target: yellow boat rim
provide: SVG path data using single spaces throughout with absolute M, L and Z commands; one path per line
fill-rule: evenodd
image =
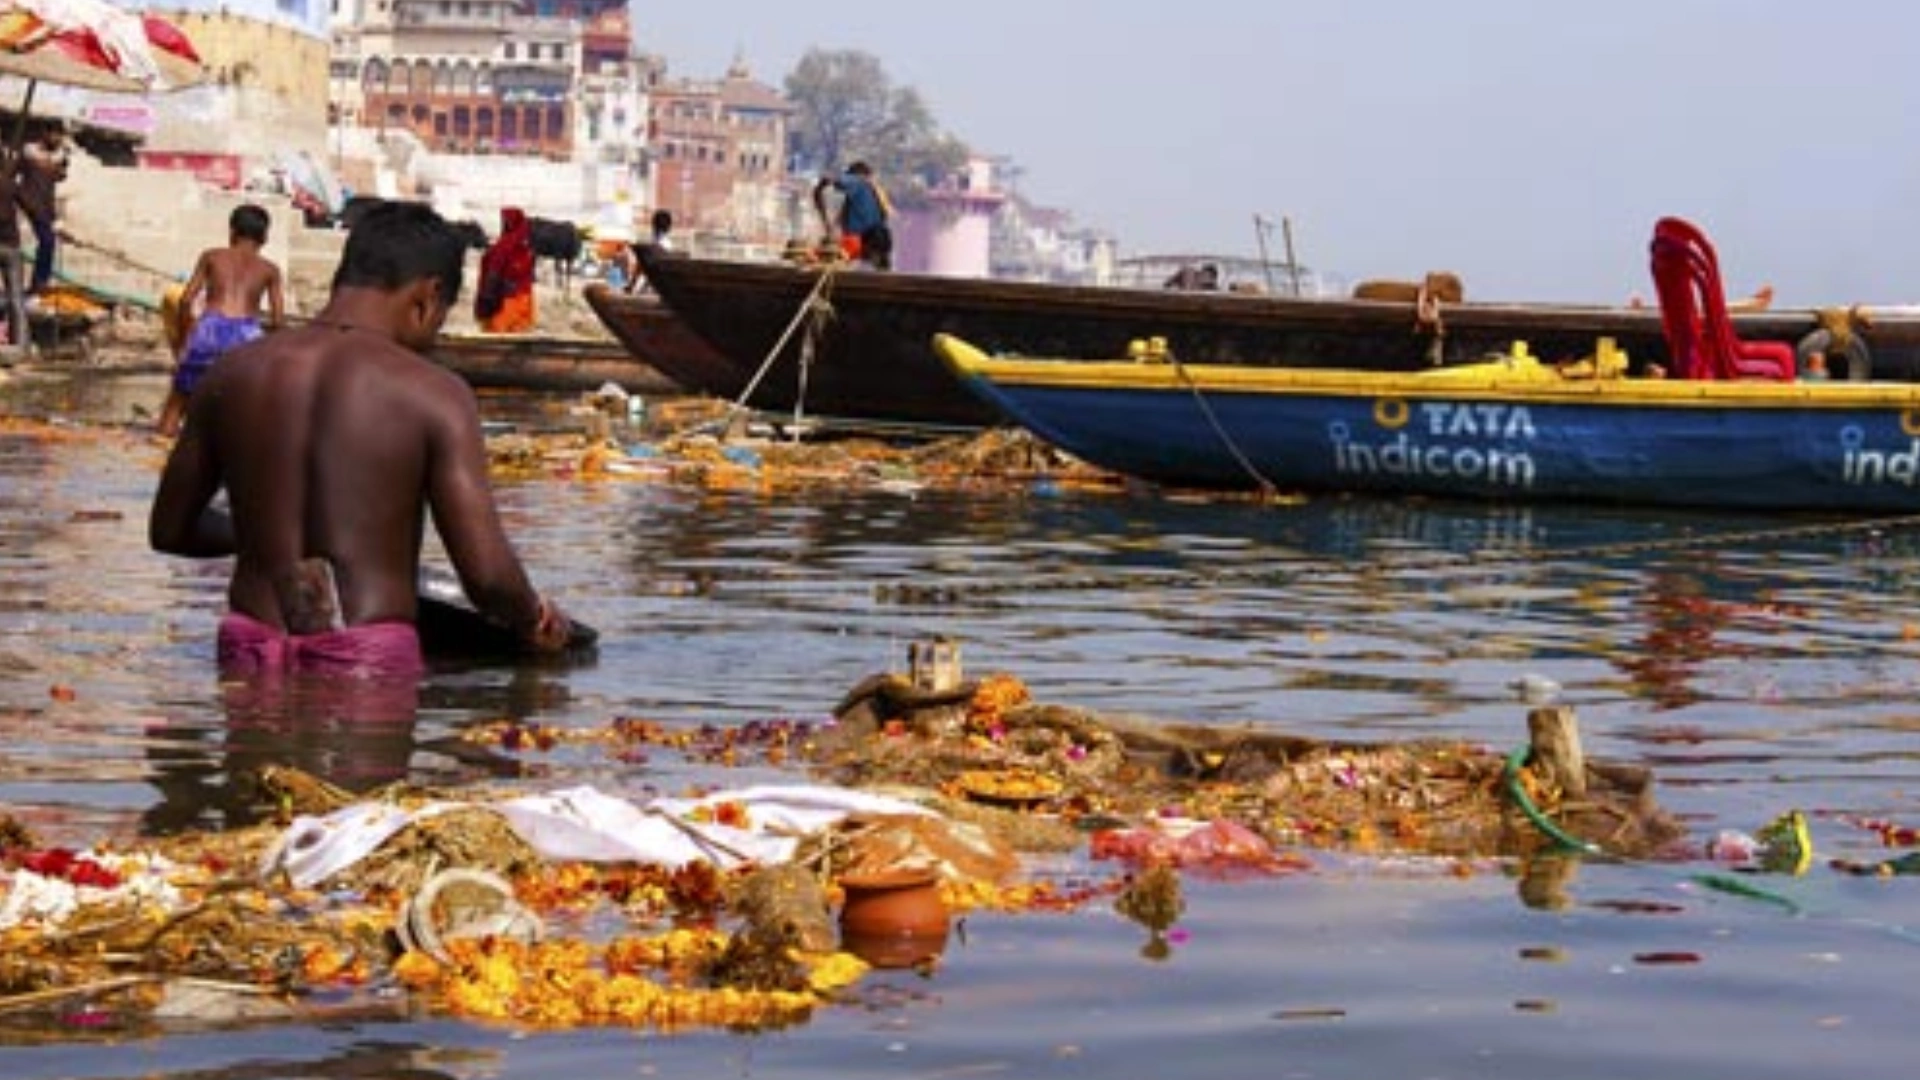
M 1787 382 L 1708 381 L 1570 374 L 1519 351 L 1483 362 L 1410 373 L 1178 363 L 1150 359 L 996 358 L 958 337 L 942 334 L 934 336 L 935 351 L 960 375 L 986 377 L 1007 386 L 1156 391 L 1183 389 L 1203 392 L 1370 397 L 1408 401 L 1437 399 L 1548 402 L 1591 402 L 1651 406 L 1737 405 L 1744 408 L 1906 408 L 1920 431 L 1920 384 L 1888 382 L 1805 381 Z M 1576 372 L 1595 366 L 1591 358 L 1564 367 Z

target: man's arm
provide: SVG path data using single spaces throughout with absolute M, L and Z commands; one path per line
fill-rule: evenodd
M 812 192 L 812 202 L 821 221 L 826 235 L 830 238 L 838 237 L 837 224 L 828 210 L 825 197 L 826 190 L 835 184 L 834 179 L 822 176 L 816 183 Z
M 175 339 L 181 343 L 176 353 L 176 361 L 183 356 L 193 318 L 193 305 L 198 295 L 206 289 L 209 279 L 210 259 L 205 251 L 196 260 L 195 267 L 182 291 L 174 317 L 176 321 Z
M 190 400 L 188 420 L 166 463 L 150 512 L 149 544 L 157 552 L 199 558 L 233 555 L 237 549 L 231 517 L 210 507 L 220 487 L 222 475 L 217 450 L 205 433 L 211 422 L 207 403 L 215 396 L 203 390 Z
M 564 648 L 571 626 L 562 611 L 536 593 L 500 522 L 488 474 L 488 464 L 477 407 L 466 385 L 442 383 L 432 422 L 427 483 L 429 508 L 437 531 L 468 597 L 483 614 L 518 633 L 530 645 L 549 652 Z M 435 377 L 455 378 L 445 372 L 435 372 Z

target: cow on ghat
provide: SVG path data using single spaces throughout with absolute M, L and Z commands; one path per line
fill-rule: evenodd
M 350 231 L 369 210 L 392 200 L 376 196 L 353 196 L 346 200 L 334 220 L 342 228 Z M 471 219 L 449 221 L 449 225 L 462 239 L 470 250 L 484 250 L 488 245 L 489 239 L 485 230 L 479 223 Z
M 573 223 L 540 217 L 530 217 L 531 240 L 536 260 L 544 258 L 555 261 L 557 282 L 564 288 L 570 285 L 573 269 L 584 251 L 584 238 L 581 229 Z
M 461 237 L 468 249 L 483 251 L 489 246 L 490 240 L 483 226 L 473 219 L 464 219 L 448 223 L 451 229 Z

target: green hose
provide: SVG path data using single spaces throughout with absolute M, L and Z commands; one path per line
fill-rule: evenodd
M 1535 804 L 1520 781 L 1520 771 L 1526 764 L 1531 754 L 1531 747 L 1522 745 L 1507 756 L 1503 771 L 1508 793 L 1524 815 L 1535 828 L 1561 848 L 1591 855 L 1605 854 L 1598 845 L 1573 836 L 1562 829 Z
M 1531 746 L 1520 746 L 1506 757 L 1503 773 L 1508 793 L 1528 821 L 1545 836 L 1561 848 L 1587 855 L 1605 855 L 1604 850 L 1598 845 L 1571 835 L 1544 813 L 1533 801 L 1520 781 L 1520 771 L 1527 763 L 1531 755 Z M 1768 903 L 1795 914 L 1801 911 L 1800 906 L 1790 898 L 1725 874 L 1691 874 L 1688 879 L 1712 890 Z

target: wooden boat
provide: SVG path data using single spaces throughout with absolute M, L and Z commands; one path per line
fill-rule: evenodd
M 699 333 L 656 295 L 627 293 L 596 282 L 583 289 L 583 295 L 598 318 L 630 355 L 645 361 L 686 392 L 709 394 L 733 399 L 746 384 L 746 375 L 735 380 L 735 368 Z
M 801 396 L 801 329 L 782 340 L 809 299 L 818 296 L 831 312 L 816 340 L 804 382 L 807 414 L 968 426 L 990 426 L 998 416 L 960 387 L 929 347 L 935 333 L 953 334 L 996 356 L 1066 357 L 1122 356 L 1132 340 L 1160 336 L 1183 362 L 1225 366 L 1411 372 L 1478 361 L 1523 339 L 1547 359 L 1574 358 L 1590 352 L 1597 337 L 1612 337 L 1640 366 L 1667 361 L 1658 308 L 1462 303 L 1441 306 L 1437 323 L 1418 321 L 1413 303 L 1136 288 L 1088 287 L 710 260 L 642 248 L 641 259 L 649 282 L 682 321 L 716 349 L 718 365 L 661 368 L 686 387 L 736 400 L 765 365 L 766 372 L 747 404 L 766 410 L 791 411 Z M 1920 380 L 1920 314 L 1881 315 L 1865 335 L 1877 379 Z M 1798 343 L 1817 327 L 1815 313 L 1805 309 L 1736 314 L 1733 320 L 1743 338 Z M 624 340 L 636 301 L 613 294 L 589 295 L 597 313 Z
M 685 391 L 654 364 L 634 353 L 621 341 L 580 336 L 461 333 L 442 333 L 432 354 L 434 360 L 458 374 L 476 388 L 500 388 L 555 392 L 591 391 L 611 381 L 630 393 L 649 394 L 681 393 Z
M 1313 489 L 1483 497 L 1502 500 L 1562 499 L 1711 508 L 1911 512 L 1920 508 L 1920 385 L 1879 381 L 1701 381 L 1630 376 L 1629 361 L 1610 340 L 1576 367 L 1545 364 L 1518 345 L 1503 359 L 1423 373 L 1339 371 L 1183 363 L 1148 349 L 1141 358 L 1068 363 L 1042 359 L 995 359 L 970 343 L 941 334 L 934 348 L 966 386 L 1010 418 L 1049 442 L 1096 465 L 1170 486 L 1234 489 Z

